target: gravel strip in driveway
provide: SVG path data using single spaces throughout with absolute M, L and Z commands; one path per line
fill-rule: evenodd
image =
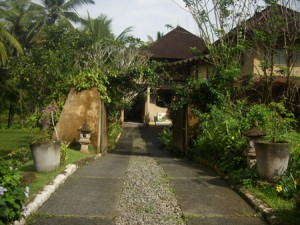
M 166 225 L 175 224 L 185 224 L 183 218 L 183 214 L 179 206 L 173 190 L 170 186 L 168 178 L 164 171 L 153 158 L 148 156 L 146 145 L 142 138 L 135 138 L 133 142 L 133 154 L 129 162 L 129 165 L 126 174 L 126 178 L 119 205 L 119 211 L 121 215 L 117 219 L 116 224 L 120 225 L 129 224 L 127 225 L 140 224 L 138 225 L 147 224 L 161 224 L 159 225 L 168 224 Z

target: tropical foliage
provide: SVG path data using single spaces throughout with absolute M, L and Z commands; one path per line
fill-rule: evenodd
M 293 112 L 296 112 L 299 120 L 299 114 L 295 108 L 295 97 L 299 92 L 299 86 L 293 90 L 291 80 L 294 63 L 293 53 L 298 52 L 299 46 L 299 24 L 300 18 L 298 1 L 290 0 L 252 1 L 243 0 L 239 1 L 223 0 L 218 1 L 210 0 L 205 1 L 191 0 L 183 0 L 198 25 L 201 36 L 207 44 L 209 53 L 204 59 L 210 62 L 213 66 L 208 71 L 208 79 L 200 79 L 196 77 L 192 77 L 183 85 L 178 86 L 174 89 L 175 97 L 170 108 L 175 111 L 187 104 L 194 109 L 194 113 L 198 118 L 199 123 L 196 137 L 190 144 L 190 153 L 193 158 L 204 163 L 216 165 L 221 171 L 231 175 L 234 181 L 261 197 L 265 194 L 264 200 L 271 198 L 278 202 L 287 200 L 290 204 L 288 210 L 281 208 L 280 204 L 274 205 L 275 213 L 294 211 L 293 197 L 299 202 L 299 188 L 300 170 L 299 157 L 300 151 L 299 146 L 299 134 L 296 130 L 297 126 Z M 243 131 L 249 129 L 254 119 L 259 121 L 259 124 L 267 134 L 266 138 L 274 141 L 279 140 L 284 140 L 292 143 L 289 165 L 287 172 L 281 176 L 277 184 L 270 184 L 259 179 L 255 169 L 247 169 L 245 150 L 246 146 L 246 138 L 242 135 Z M 240 76 L 243 64 L 248 63 L 241 60 L 245 56 L 249 56 L 253 54 L 259 54 L 261 62 L 255 69 L 258 74 L 247 74 L 244 78 Z M 282 46 L 287 61 L 285 65 L 278 68 L 274 64 L 278 46 Z M 275 92 L 274 85 L 275 75 L 280 75 L 285 78 L 280 91 Z M 256 20 L 248 20 L 254 13 L 260 19 Z M 260 83 L 255 82 L 254 75 L 260 75 Z M 292 224 L 299 224 L 299 222 L 295 223 L 288 221 Z M 264 11 L 267 5 L 269 10 Z M 292 11 L 295 7 L 299 10 Z M 265 192 L 262 196 L 260 192 Z
M 93 0 L 42 1 L 38 4 L 27 0 L 10 0 L 8 1 L 0 1 L 0 14 L 2 18 L 0 26 L 0 55 L 2 59 L 0 83 L 1 112 L 5 112 L 8 116 L 7 125 L 11 127 L 17 116 L 20 122 L 21 127 L 25 126 L 26 120 L 34 114 L 38 117 L 38 111 L 53 101 L 57 102 L 59 107 L 61 107 L 70 88 L 74 86 L 79 90 L 96 87 L 107 104 L 111 115 L 130 105 L 131 100 L 144 91 L 146 85 L 160 80 L 152 78 L 159 66 L 150 62 L 147 56 L 141 54 L 139 49 L 144 43 L 130 35 L 131 26 L 116 36 L 111 29 L 112 19 L 101 13 L 97 18 L 92 18 L 88 15 L 87 19 L 80 18 L 75 10 L 86 4 L 94 4 Z M 75 28 L 72 23 L 80 23 L 81 27 Z
M 148 57 L 140 53 L 140 48 L 144 43 L 130 35 L 131 27 L 126 29 L 118 35 L 113 34 L 111 27 L 112 20 L 103 14 L 96 18 L 89 17 L 85 20 L 79 17 L 75 10 L 83 5 L 94 3 L 94 0 L 44 0 L 39 5 L 28 0 L 0 0 L 0 55 L 1 59 L 0 66 L 0 84 L 1 118 L 7 114 L 7 125 L 10 129 L 16 119 L 21 128 L 34 128 L 38 126 L 43 126 L 43 134 L 40 138 L 44 139 L 49 136 L 49 126 L 55 122 L 55 116 L 52 112 L 59 112 L 71 87 L 81 90 L 97 88 L 106 104 L 108 109 L 110 139 L 115 139 L 121 128 L 115 129 L 120 110 L 129 107 L 134 98 L 145 91 L 145 86 L 160 82 L 156 75 L 156 71 L 161 68 L 160 64 L 150 62 Z M 17 172 L 6 164 L 1 162 L 0 169 L 0 224 L 6 224 L 21 218 L 22 207 L 28 190 L 20 186 L 20 177 Z M 13 151 L 6 157 L 16 164 L 21 164 L 29 159 L 28 150 L 21 149 L 17 151 Z M 61 162 L 63 163 L 67 157 L 67 144 L 62 144 Z M 73 26 L 74 22 L 82 24 L 78 29 Z M 48 105 L 54 102 L 58 105 Z
M 29 187 L 24 188 L 21 184 L 19 172 L 13 168 L 9 166 L 9 164 L 5 162 L 1 162 L 0 167 L 0 225 L 8 224 L 12 222 L 21 218 L 23 210 L 24 210 L 23 205 L 26 199 L 29 195 Z

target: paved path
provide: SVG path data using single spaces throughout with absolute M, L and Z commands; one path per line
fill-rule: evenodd
M 266 224 L 263 220 L 255 216 L 256 213 L 242 198 L 229 188 L 225 182 L 217 177 L 212 171 L 185 160 L 175 158 L 159 149 L 159 144 L 156 137 L 157 133 L 161 130 L 161 127 L 138 127 L 128 124 L 124 129 L 114 152 L 98 159 L 89 164 L 78 169 L 65 183 L 39 210 L 36 217 L 32 220 L 32 224 L 46 225 L 50 224 L 65 225 L 81 225 L 85 224 L 92 225 L 115 224 L 116 218 L 119 214 L 118 210 L 118 206 L 123 186 L 128 163 L 132 153 L 132 142 L 134 138 L 142 136 L 146 143 L 149 151 L 154 158 L 164 170 L 170 179 L 170 183 L 175 192 L 179 204 L 186 219 L 187 224 L 220 225 L 261 225 Z

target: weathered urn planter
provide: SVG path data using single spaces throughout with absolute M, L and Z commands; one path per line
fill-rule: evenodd
M 283 174 L 287 168 L 288 166 L 290 151 L 291 144 L 287 142 L 280 142 L 260 141 L 256 141 L 255 144 L 256 153 L 257 167 L 258 173 L 261 179 L 263 179 L 271 182 L 275 182 L 278 180 L 279 176 Z
M 30 145 L 31 150 L 34 163 L 35 167 L 38 172 L 48 172 L 53 170 L 57 168 L 60 164 L 60 150 L 61 142 L 59 141 L 52 141 L 54 142 L 42 143 L 37 143 Z

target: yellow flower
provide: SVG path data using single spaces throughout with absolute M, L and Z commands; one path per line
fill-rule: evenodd
M 298 183 L 295 179 L 294 184 L 296 187 Z
M 276 187 L 276 191 L 279 193 L 282 192 L 283 189 L 281 185 L 277 185 Z
M 233 136 L 230 138 L 233 140 L 236 138 Z

